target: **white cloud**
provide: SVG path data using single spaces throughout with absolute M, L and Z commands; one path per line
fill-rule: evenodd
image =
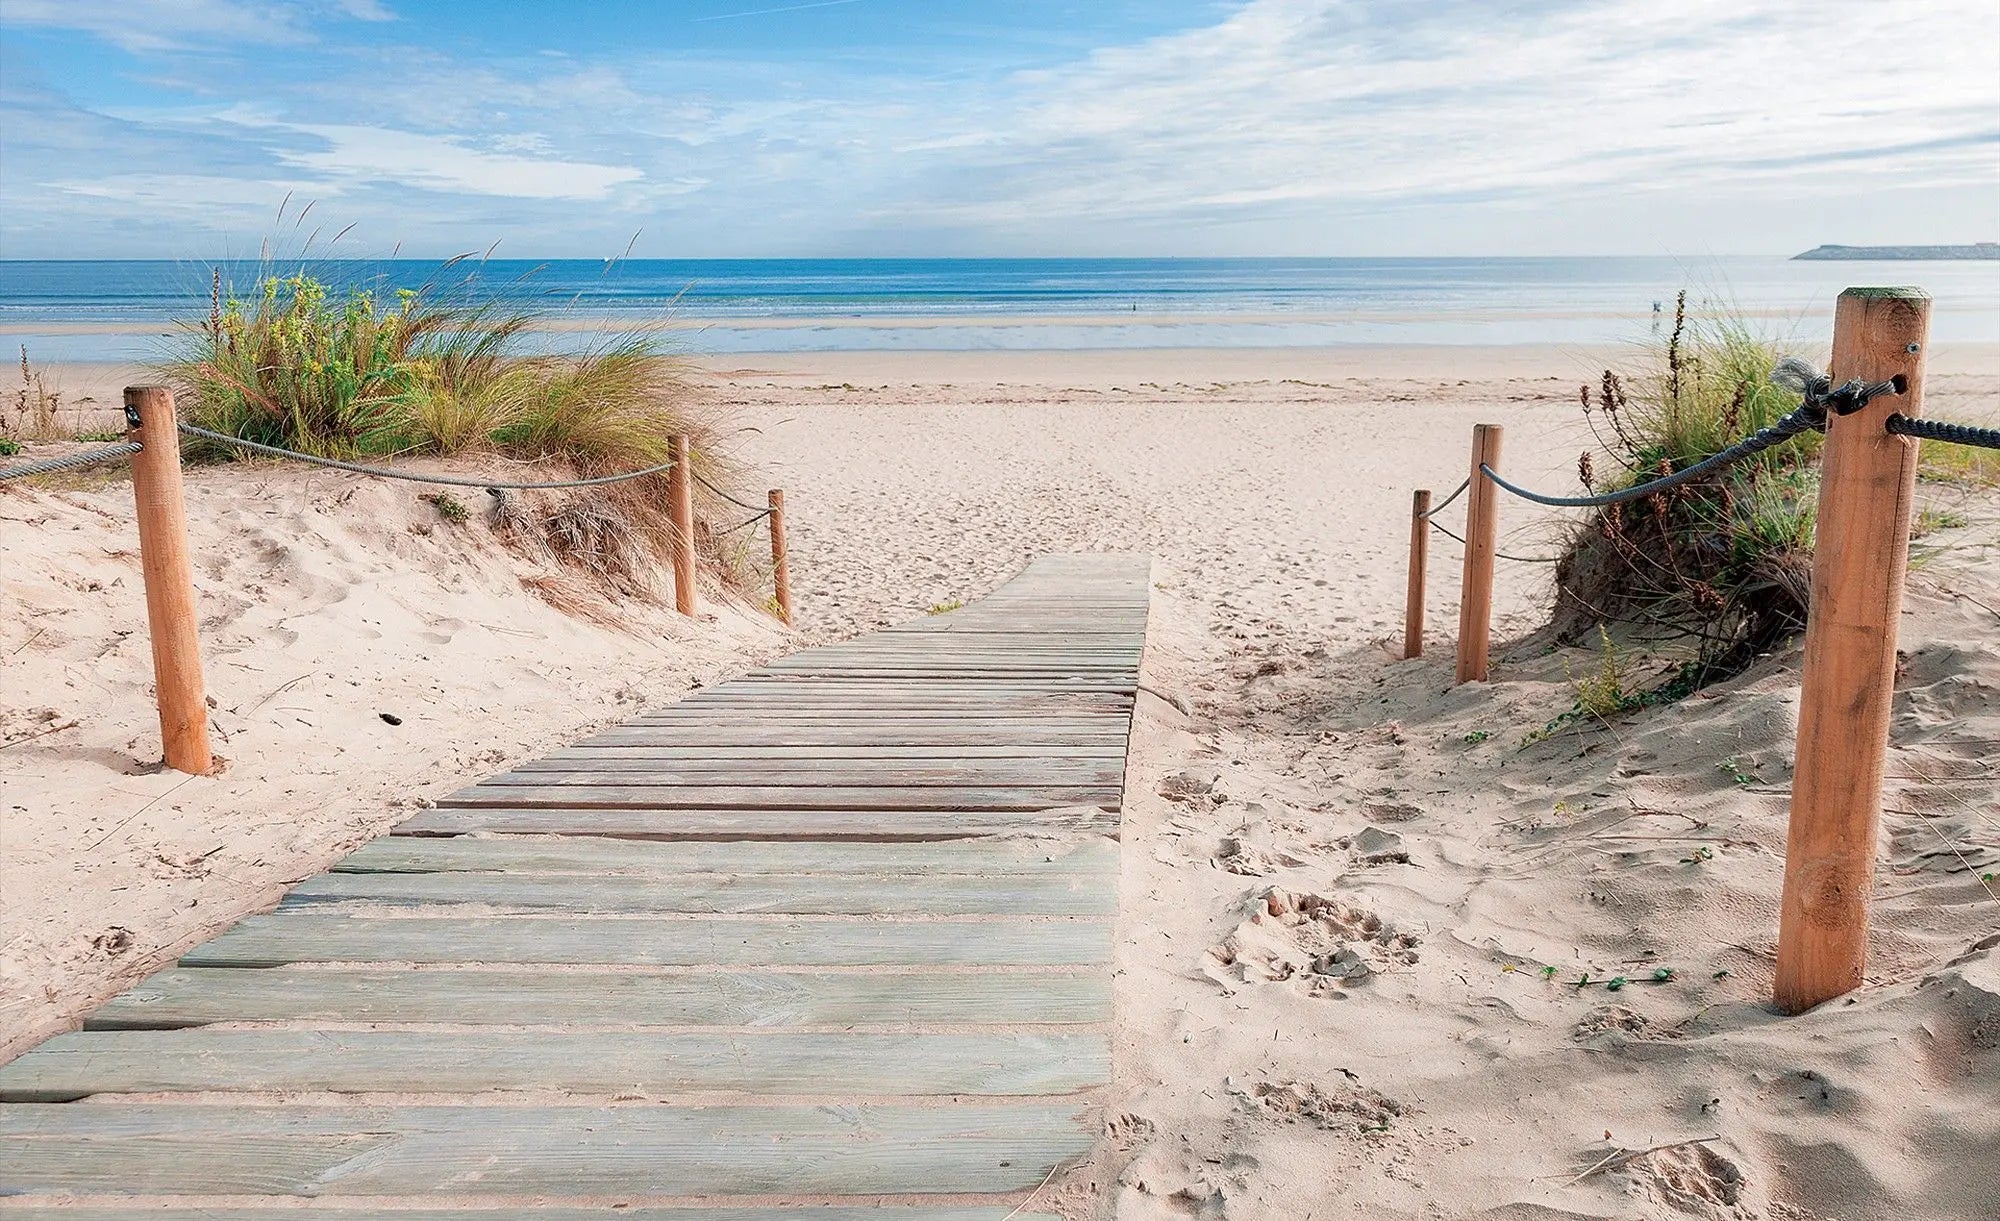
M 8 0 L 2 15 L 7 23 L 72 29 L 87 32 L 129 51 L 141 52 L 237 45 L 243 43 L 288 43 L 301 41 L 308 35 L 296 7 L 250 0 Z
M 640 168 L 482 151 L 465 145 L 457 139 L 368 126 L 284 124 L 283 128 L 325 140 L 326 149 L 280 152 L 281 160 L 343 180 L 387 182 L 441 191 L 531 199 L 602 200 L 616 187 L 645 177 Z
M 1517 194 L 1548 196 L 1619 186 L 1689 192 L 1838 177 L 1945 183 L 1991 182 L 2000 109 L 2000 6 L 1981 0 L 1882 5 L 1872 0 L 1595 0 L 1530 14 L 1473 4 L 1414 6 L 1256 0 L 1216 26 L 1099 52 L 1080 64 L 1017 76 L 1011 111 L 987 109 L 974 126 L 906 147 L 970 152 L 932 159 L 929 187 L 888 208 L 960 225 L 1017 223 L 1022 213 L 1102 219 L 1196 217 L 1220 211 Z M 1876 154 L 1819 167 L 1810 159 L 1872 148 Z

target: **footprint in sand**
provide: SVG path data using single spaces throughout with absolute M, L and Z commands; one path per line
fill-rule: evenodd
M 1735 1206 L 1740 1199 L 1744 1185 L 1743 1171 L 1735 1162 L 1711 1150 L 1704 1144 L 1688 1144 L 1647 1154 L 1628 1163 L 1632 1177 L 1652 1199 L 1681 1211 L 1708 1216 L 1713 1208 Z
M 1404 966 L 1418 962 L 1418 936 L 1395 930 L 1366 908 L 1312 893 L 1296 893 L 1274 886 L 1252 900 L 1249 918 L 1207 952 L 1203 969 L 1220 983 L 1302 980 L 1313 995 L 1342 996 L 1339 985 L 1365 983 L 1384 965 Z
M 1232 1091 L 1260 1113 L 1275 1117 L 1286 1123 L 1308 1122 L 1324 1130 L 1367 1131 L 1385 1129 L 1391 1120 L 1405 1113 L 1403 1104 L 1367 1087 L 1352 1085 L 1329 1091 L 1313 1082 L 1259 1082 L 1246 1089 Z

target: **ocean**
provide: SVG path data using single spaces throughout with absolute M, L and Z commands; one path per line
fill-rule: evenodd
M 251 292 L 263 275 L 305 272 L 335 285 L 427 289 L 448 297 L 534 307 L 551 320 L 529 343 L 545 351 L 581 346 L 594 334 L 659 323 L 671 327 L 674 345 L 693 353 L 840 350 L 954 350 L 1324 346 L 1346 344 L 1593 344 L 1642 340 L 1670 316 L 1678 290 L 1701 308 L 1727 310 L 1774 337 L 1824 344 L 1835 295 L 1848 284 L 1919 284 L 1936 299 L 1932 333 L 1939 342 L 2000 343 L 2000 262 L 1801 262 L 1777 258 L 1578 258 L 1194 259 L 585 260 L 196 262 L 182 261 L 0 261 L 0 336 L 38 361 L 144 360 L 160 353 L 176 321 L 206 317 L 212 268 L 239 294 Z

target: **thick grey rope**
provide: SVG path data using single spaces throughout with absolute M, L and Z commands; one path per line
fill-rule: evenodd
M 1535 503 L 1556 507 L 1592 507 L 1621 503 L 1664 492 L 1781 443 L 1801 433 L 1824 427 L 1829 410 L 1842 415 L 1858 410 L 1874 397 L 1901 393 L 1895 381 L 1868 383 L 1852 381 L 1837 389 L 1831 387 L 1829 379 L 1803 360 L 1787 357 L 1773 370 L 1771 381 L 1800 391 L 1805 396 L 1801 406 L 1771 425 L 1682 470 L 1633 487 L 1596 495 L 1563 497 L 1540 494 L 1511 483 L 1482 463 L 1479 470 L 1500 488 Z
M 1471 480 L 1469 475 L 1459 486 L 1442 501 L 1438 503 L 1422 514 L 1417 515 L 1420 519 L 1428 520 L 1453 502 L 1470 486 Z
M 124 442 L 85 452 L 61 457 L 38 460 L 7 468 L 0 468 L 0 482 L 21 478 L 87 467 L 140 452 L 144 448 L 139 442 Z
M 1893 434 L 1992 449 L 2000 449 L 2000 429 L 1953 423 L 1936 420 L 1907 417 L 1895 412 L 1885 420 L 1886 430 Z
M 377 477 L 413 482 L 495 490 L 544 490 L 585 487 L 623 482 L 669 471 L 675 465 L 671 462 L 620 474 L 572 480 L 537 482 L 497 482 L 489 479 L 410 472 L 316 456 L 229 435 L 181 422 L 178 427 L 182 433 L 260 453 L 300 461 L 310 464 Z

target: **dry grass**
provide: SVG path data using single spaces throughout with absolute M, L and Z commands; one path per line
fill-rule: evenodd
M 73 404 L 68 411 L 69 423 L 64 423 L 63 390 L 46 371 L 32 367 L 26 346 L 20 348 L 20 383 L 0 417 L 0 438 L 15 442 L 33 441 L 44 442 L 76 439 L 83 426 L 83 407 Z

